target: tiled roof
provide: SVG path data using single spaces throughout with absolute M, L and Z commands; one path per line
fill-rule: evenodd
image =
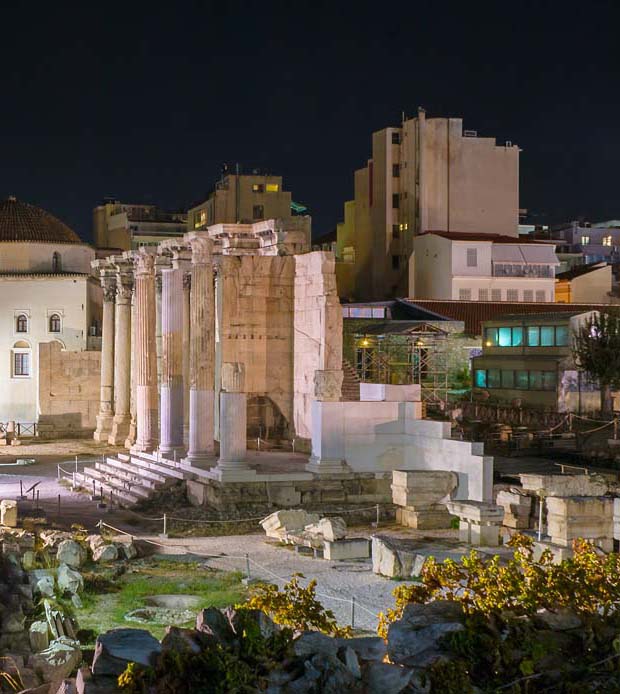
M 546 243 L 555 245 L 554 241 L 544 240 L 534 240 L 530 238 L 525 238 L 521 236 L 511 236 L 496 234 L 468 233 L 469 232 L 450 232 L 438 230 L 430 230 L 419 235 L 436 235 L 454 241 L 484 241 L 496 243 L 525 244 L 535 244 L 540 245 Z
M 40 208 L 17 200 L 13 196 L 0 202 L 0 242 L 32 242 L 66 244 L 82 244 L 81 240 L 74 231 L 51 214 Z
M 446 317 L 452 320 L 463 321 L 465 333 L 478 336 L 482 334 L 482 323 L 508 314 L 513 315 L 568 312 L 577 313 L 604 308 L 608 308 L 608 304 L 541 303 L 517 302 L 497 302 L 446 300 L 428 300 L 406 299 L 407 303 Z

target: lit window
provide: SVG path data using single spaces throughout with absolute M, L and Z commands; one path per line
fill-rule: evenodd
M 57 333 L 61 332 L 61 320 L 59 314 L 52 314 L 49 319 L 49 332 L 53 333 Z
M 486 370 L 476 370 L 474 379 L 476 387 L 481 388 L 487 388 L 487 379 Z
M 265 189 L 265 188 L 264 184 L 252 184 L 252 191 L 258 193 L 263 193 Z
M 512 331 L 510 327 L 500 327 L 499 330 L 499 347 L 508 347 L 512 346 Z
M 531 326 L 527 328 L 528 340 L 528 346 L 540 346 L 540 329 L 536 326 Z
M 607 246 L 612 246 L 612 236 L 610 235 L 603 237 L 602 241 L 602 245 Z
M 493 346 L 497 346 L 498 340 L 498 328 L 485 328 L 485 346 L 489 347 Z
M 528 370 L 517 370 L 515 373 L 515 388 L 524 390 L 528 389 L 529 385 Z
M 541 346 L 545 347 L 554 345 L 554 339 L 555 341 L 554 332 L 554 326 L 544 326 L 540 328 L 540 332 L 541 338 L 540 337 Z
M 275 192 L 279 192 L 279 184 L 275 183 L 268 183 L 267 182 L 266 187 L 267 192 L 271 192 L 271 193 Z
M 497 388 L 501 387 L 501 373 L 500 369 L 487 369 L 487 382 L 488 388 Z
M 556 334 L 556 346 L 568 346 L 568 328 L 565 326 L 558 326 L 555 328 Z
M 26 377 L 30 375 L 30 356 L 29 352 L 14 352 L 13 357 L 13 376 L 20 377 Z
M 530 390 L 543 390 L 543 375 L 542 377 L 543 372 L 534 370 L 529 372 L 529 386 Z
M 581 245 L 588 245 L 590 242 L 590 237 L 586 235 L 582 236 L 581 237 Z
M 477 248 L 467 248 L 466 255 L 467 258 L 466 262 L 468 267 L 477 267 Z
M 19 314 L 16 319 L 16 332 L 21 333 L 28 333 L 28 317 L 24 314 Z

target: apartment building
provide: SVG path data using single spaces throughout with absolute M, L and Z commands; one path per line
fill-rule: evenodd
M 101 204 L 93 209 L 93 237 L 96 248 L 111 248 L 125 250 L 130 250 L 145 246 L 155 246 L 163 240 L 182 236 L 187 229 L 187 215 L 182 212 L 170 212 L 162 210 L 155 205 L 150 205 L 124 203 L 114 199 L 107 199 Z
M 498 146 L 495 138 L 479 137 L 477 131 L 464 130 L 461 118 L 428 118 L 421 108 L 416 117 L 404 120 L 399 127 L 389 127 L 372 134 L 372 156 L 364 167 L 354 173 L 354 200 L 345 203 L 345 222 L 339 228 L 338 248 L 342 250 L 342 267 L 337 269 L 339 282 L 345 289 L 339 293 L 348 298 L 381 300 L 395 296 L 414 295 L 413 241 L 415 236 L 432 229 L 517 237 L 519 218 L 519 148 L 511 142 Z
M 503 235 L 430 231 L 414 237 L 415 268 L 414 273 L 415 299 L 509 302 L 555 302 L 555 269 L 559 264 L 553 243 L 525 240 Z
M 217 224 L 251 224 L 265 220 L 275 219 L 281 228 L 303 233 L 308 250 L 311 243 L 311 219 L 305 207 L 293 202 L 291 193 L 284 190 L 283 177 L 255 172 L 250 174 L 236 173 L 232 174 L 225 171 L 205 200 L 191 208 L 188 213 L 188 230 L 202 230 Z

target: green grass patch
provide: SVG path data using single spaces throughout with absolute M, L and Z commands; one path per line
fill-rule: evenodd
M 126 613 L 146 605 L 144 599 L 149 596 L 166 594 L 193 595 L 200 599 L 195 611 L 210 606 L 223 607 L 243 601 L 247 595 L 246 588 L 241 582 L 242 574 L 238 572 L 227 572 L 211 569 L 198 562 L 188 562 L 154 558 L 131 562 L 126 572 L 119 576 L 108 575 L 105 568 L 98 572 L 99 580 L 86 581 L 82 601 L 82 608 L 73 610 L 80 628 L 98 633 L 117 627 L 147 628 L 156 638 L 162 638 L 166 626 L 129 622 L 124 619 Z M 102 592 L 103 586 L 109 586 L 111 590 Z M 192 621 L 181 626 L 193 626 Z

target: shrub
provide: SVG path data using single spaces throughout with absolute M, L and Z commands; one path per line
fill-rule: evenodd
M 325 609 L 316 598 L 316 580 L 311 580 L 306 587 L 301 586 L 299 579 L 304 578 L 302 574 L 296 573 L 291 579 L 280 591 L 274 584 L 261 584 L 255 588 L 247 604 L 248 608 L 261 610 L 270 615 L 275 623 L 298 630 L 317 630 L 329 635 L 338 636 L 350 636 L 351 631 L 350 627 L 339 627 L 333 611 Z

